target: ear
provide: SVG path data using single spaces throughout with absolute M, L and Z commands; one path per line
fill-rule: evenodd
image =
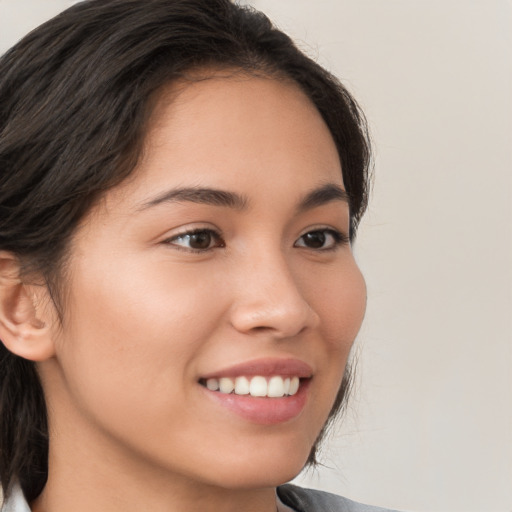
M 0 251 L 0 339 L 9 351 L 23 358 L 34 361 L 44 361 L 54 356 L 54 343 L 51 326 L 54 315 L 48 315 L 49 294 L 46 287 L 22 282 L 20 275 L 20 264 L 15 255 L 5 251 Z

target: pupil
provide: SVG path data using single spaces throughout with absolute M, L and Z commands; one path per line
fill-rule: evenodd
M 320 248 L 324 246 L 325 242 L 325 238 L 326 238 L 324 233 L 320 231 L 316 231 L 316 232 L 307 233 L 305 236 L 305 242 L 308 247 L 315 248 Z
M 193 233 L 195 234 L 190 235 L 190 246 L 195 249 L 206 249 L 210 247 L 211 241 L 211 237 L 210 233 L 206 232 Z

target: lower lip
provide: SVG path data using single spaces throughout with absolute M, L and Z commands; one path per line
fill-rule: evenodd
M 244 395 L 228 394 L 210 390 L 203 388 L 206 393 L 214 400 L 222 406 L 246 420 L 255 423 L 265 425 L 272 425 L 286 422 L 298 417 L 306 405 L 307 397 L 307 392 L 310 381 L 309 380 L 302 380 L 298 391 L 295 395 L 277 398 L 259 397 L 253 397 L 249 395 Z

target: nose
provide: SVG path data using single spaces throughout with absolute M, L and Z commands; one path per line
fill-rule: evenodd
M 272 255 L 266 254 L 244 265 L 237 277 L 237 283 L 234 302 L 231 311 L 231 322 L 234 328 L 243 333 L 265 333 L 276 339 L 289 338 L 297 335 L 308 328 L 313 328 L 319 323 L 319 316 L 307 301 L 298 278 L 293 273 L 282 255 Z

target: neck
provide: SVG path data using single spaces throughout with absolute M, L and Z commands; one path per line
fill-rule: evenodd
M 227 489 L 192 480 L 164 471 L 155 471 L 140 465 L 134 466 L 130 464 L 119 465 L 107 454 L 103 454 L 103 459 L 98 459 L 89 452 L 72 456 L 68 451 L 65 462 L 55 454 L 50 454 L 49 465 L 51 469 L 47 484 L 42 493 L 31 506 L 32 512 L 88 512 L 92 510 L 100 510 L 104 512 L 132 512 L 149 509 L 153 512 L 190 512 L 200 510 L 204 512 L 276 512 L 275 488 L 269 487 L 254 489 Z M 102 460 L 101 465 L 96 462 Z
M 144 510 L 155 512 L 190 512 L 200 510 L 204 512 L 276 512 L 275 487 L 270 484 L 254 488 L 241 487 L 229 488 L 215 485 L 176 473 L 166 467 L 148 463 L 144 454 L 128 453 L 114 442 L 107 434 L 98 436 L 98 430 L 83 422 L 78 425 L 71 417 L 59 424 L 69 426 L 63 429 L 50 425 L 52 437 L 49 449 L 49 471 L 47 483 L 42 493 L 31 505 L 32 512 L 89 512 L 96 509 L 105 512 L 132 512 Z M 80 432 L 78 439 L 75 432 Z M 222 464 L 221 456 L 218 464 Z

